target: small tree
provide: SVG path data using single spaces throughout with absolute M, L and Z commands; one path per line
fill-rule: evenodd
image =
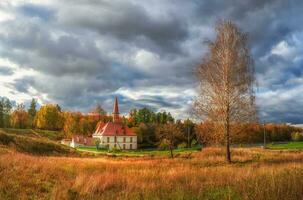
M 34 127 L 34 121 L 37 111 L 37 100 L 33 98 L 30 104 L 30 106 L 28 110 L 29 119 L 29 123 L 32 128 Z
M 95 105 L 97 106 L 91 111 L 94 113 L 98 114 L 99 116 L 99 121 L 101 118 L 101 116 L 105 116 L 106 115 L 106 111 L 104 110 L 100 104 Z
M 26 128 L 28 124 L 28 114 L 25 110 L 25 108 L 24 104 L 18 104 L 16 109 L 15 109 L 11 115 L 11 119 L 10 117 L 11 122 L 11 126 L 15 128 Z
M 93 141 L 96 147 L 96 150 L 99 150 L 99 147 L 100 143 L 101 143 L 99 138 L 94 138 L 94 140 Z
M 299 132 L 294 132 L 292 133 L 291 134 L 291 139 L 294 141 L 303 141 L 303 133 Z
M 10 120 L 10 116 L 12 108 L 12 103 L 9 99 L 5 98 L 0 98 L 0 127 L 5 127 L 3 128 L 9 127 L 11 123 Z
M 168 147 L 170 151 L 171 158 L 173 158 L 174 157 L 173 152 L 177 145 L 178 139 L 179 138 L 181 137 L 182 133 L 179 127 L 172 123 L 167 124 L 159 125 L 159 126 L 156 131 L 157 137 L 158 137 L 160 146 L 162 146 L 164 145 Z
M 65 135 L 65 137 L 70 138 L 74 135 L 79 134 L 83 134 L 80 121 L 81 121 L 82 115 L 80 112 L 65 112 L 63 113 L 64 121 L 63 131 Z

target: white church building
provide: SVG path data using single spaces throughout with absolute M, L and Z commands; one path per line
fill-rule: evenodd
M 126 149 L 137 149 L 137 136 L 134 132 L 132 128 L 130 128 L 127 126 L 122 124 L 119 114 L 118 100 L 116 97 L 115 99 L 112 116 L 113 118 L 113 122 L 109 122 L 105 124 L 101 122 L 99 122 L 95 131 L 91 137 L 100 139 L 100 145 L 108 145 L 109 149 L 113 149 L 114 148 L 123 150 Z

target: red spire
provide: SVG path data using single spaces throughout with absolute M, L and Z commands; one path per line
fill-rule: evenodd
M 119 122 L 119 113 L 118 100 L 116 96 L 113 109 L 113 114 L 112 112 L 113 116 L 113 122 Z
M 116 96 L 115 99 L 113 110 L 113 114 L 119 114 L 118 100 Z

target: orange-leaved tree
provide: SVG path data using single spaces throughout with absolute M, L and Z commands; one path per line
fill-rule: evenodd
M 28 114 L 25 110 L 25 108 L 24 104 L 18 104 L 16 109 L 15 109 L 11 115 L 10 122 L 11 120 L 11 126 L 15 128 L 25 128 L 27 127 L 29 123 L 28 123 L 29 118 Z

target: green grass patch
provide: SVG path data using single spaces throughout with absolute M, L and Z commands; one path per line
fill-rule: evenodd
M 134 151 L 128 150 L 116 152 L 111 152 L 107 150 L 103 150 L 103 149 L 98 150 L 94 147 L 78 147 L 77 150 L 83 152 L 88 152 L 92 153 L 109 155 L 120 156 L 169 156 L 170 154 L 171 153 L 167 150 L 150 149 L 142 150 L 132 150 Z M 175 155 L 180 154 L 190 153 L 200 151 L 201 149 L 201 147 L 195 147 L 191 148 L 182 148 L 176 149 L 173 151 Z
M 274 143 L 267 145 L 268 148 L 273 149 L 288 150 L 286 149 L 293 150 L 298 150 L 303 149 L 303 142 L 289 142 L 287 143 L 276 143 L 276 144 Z

